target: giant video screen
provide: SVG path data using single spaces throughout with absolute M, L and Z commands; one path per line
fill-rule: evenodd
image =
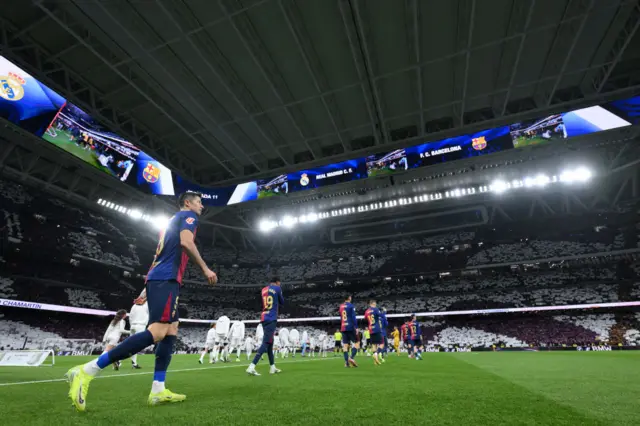
M 106 129 L 94 118 L 72 103 L 66 103 L 42 136 L 42 138 L 98 169 L 122 181 L 150 194 L 165 195 L 175 195 L 173 184 L 172 172 L 162 164 L 143 152 L 132 143 Z
M 16 65 L 0 55 L 0 116 L 29 132 L 38 136 L 42 136 L 59 111 L 66 102 L 64 98 L 43 84 Z
M 514 147 L 519 148 L 535 145 L 552 143 L 556 141 L 561 141 L 569 138 L 632 125 L 634 100 L 640 98 L 633 98 L 627 100 L 614 102 L 600 106 L 589 107 L 512 124 L 510 127 L 510 131 Z M 637 100 L 635 105 L 639 105 Z
M 364 158 L 360 158 L 315 168 L 303 170 L 287 175 L 288 190 L 292 192 L 323 187 L 365 178 L 368 176 Z
M 423 144 L 414 146 L 406 149 L 409 168 L 414 168 L 432 165 L 440 163 L 491 154 L 514 148 L 513 147 L 508 127 L 505 126 L 474 133 Z

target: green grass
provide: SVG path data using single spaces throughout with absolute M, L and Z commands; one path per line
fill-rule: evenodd
M 376 424 L 381 425 L 603 425 L 608 424 L 639 425 L 640 371 L 640 352 L 580 352 L 487 353 L 447 353 L 425 354 L 422 362 L 392 355 L 382 367 L 374 367 L 370 358 L 359 356 L 360 369 L 344 369 L 340 358 L 279 360 L 278 365 L 283 371 L 281 375 L 269 377 L 267 362 L 259 364 L 260 377 L 249 377 L 243 372 L 247 362 L 210 366 L 199 366 L 196 355 L 175 355 L 167 379 L 168 389 L 188 395 L 187 402 L 168 406 L 148 407 L 146 401 L 150 387 L 153 357 L 141 357 L 142 373 L 132 371 L 127 360 L 119 373 L 109 369 L 92 383 L 85 414 L 74 412 L 67 397 L 67 385 L 64 381 L 0 386 L 3 425 L 149 425 L 153 424 L 198 425 L 325 425 L 346 423 L 350 425 Z M 69 367 L 90 358 L 84 357 L 59 357 L 55 367 L 21 368 L 0 367 L 0 384 L 59 379 Z
M 523 137 L 525 136 L 519 136 L 514 141 L 514 147 L 519 148 L 527 146 L 539 145 L 549 143 L 555 142 L 563 139 L 560 137 L 553 137 L 550 139 L 546 139 L 539 136 L 535 136 L 531 138 Z
M 110 170 L 99 163 L 96 157 L 91 150 L 86 150 L 76 145 L 73 141 L 69 140 L 70 134 L 64 130 L 56 130 L 57 135 L 55 138 L 46 132 L 43 134 L 42 138 L 52 143 L 60 148 L 77 157 L 98 169 L 99 169 L 109 174 L 113 174 Z

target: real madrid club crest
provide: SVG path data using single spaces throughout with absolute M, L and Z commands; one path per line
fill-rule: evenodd
M 301 176 L 300 180 L 300 184 L 303 186 L 307 186 L 308 185 L 310 181 L 308 175 L 305 173 L 304 172 Z
M 472 146 L 474 149 L 479 151 L 484 149 L 487 145 L 487 142 L 484 135 L 479 137 L 475 138 L 472 139 Z
M 150 162 L 149 162 L 143 171 L 143 177 L 147 182 L 151 183 L 155 183 L 158 181 L 160 174 L 160 168 L 155 166 Z
M 17 101 L 21 100 L 24 96 L 24 86 L 27 82 L 21 77 L 14 72 L 10 72 L 6 75 L 0 75 L 0 97 L 6 100 L 11 101 Z

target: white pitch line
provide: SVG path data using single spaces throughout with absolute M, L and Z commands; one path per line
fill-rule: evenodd
M 205 367 L 182 369 L 172 370 L 168 370 L 168 373 L 180 372 L 197 371 L 213 369 L 222 369 L 229 368 L 246 367 L 245 363 L 238 365 L 229 365 Z M 62 378 L 63 379 L 54 379 L 6 383 L 0 383 L 0 387 L 34 384 L 57 382 L 66 382 L 66 379 Z M 96 377 L 96 379 L 103 379 L 107 378 L 136 376 L 153 374 L 152 370 L 147 372 L 130 373 L 120 374 L 114 374 Z M 309 359 L 302 361 L 282 361 L 277 365 L 284 364 L 316 361 L 324 361 L 332 359 L 340 359 L 338 358 L 320 358 L 318 359 Z

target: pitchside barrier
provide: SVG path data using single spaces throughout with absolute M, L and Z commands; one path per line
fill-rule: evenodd
M 576 310 L 640 306 L 640 301 L 631 301 L 629 302 L 618 302 L 587 304 L 564 305 L 531 307 L 502 308 L 496 309 L 468 310 L 429 312 L 399 313 L 386 315 L 389 318 L 405 318 L 414 315 L 418 317 L 430 317 L 464 315 L 511 313 L 532 312 L 566 310 Z M 99 316 L 111 316 L 117 313 L 114 311 L 100 310 L 59 305 L 48 304 L 6 299 L 0 299 L 0 307 L 9 307 L 61 312 L 75 313 Z M 278 323 L 303 322 L 340 321 L 340 316 L 326 316 L 324 317 L 292 318 L 279 318 Z M 204 319 L 180 319 L 180 322 L 191 323 L 203 323 L 210 324 L 217 321 Z M 260 322 L 259 320 L 243 320 L 242 322 L 246 324 L 256 324 Z M 363 319 L 364 315 L 359 315 L 357 319 Z

